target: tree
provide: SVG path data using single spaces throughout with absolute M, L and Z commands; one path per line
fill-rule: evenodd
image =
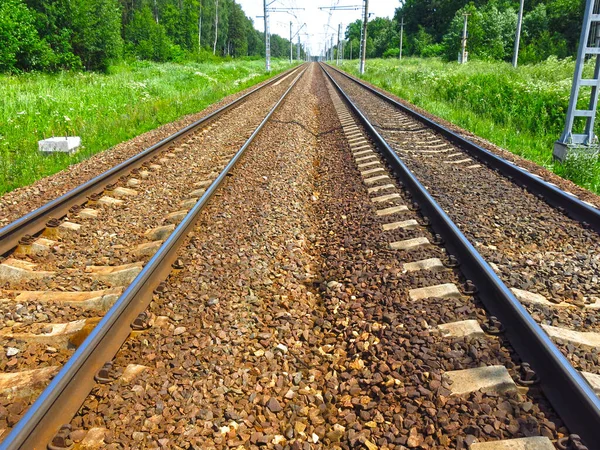
M 127 44 L 127 51 L 139 58 L 157 61 L 167 61 L 173 59 L 175 51 L 175 46 L 167 35 L 163 26 L 155 21 L 152 11 L 148 5 L 135 12 L 131 22 L 126 28 L 125 33 Z
M 463 29 L 464 13 L 469 13 L 469 24 L 468 51 L 471 56 L 486 59 L 496 59 L 507 60 L 512 56 L 514 37 L 516 28 L 517 12 L 511 8 L 500 10 L 495 2 L 491 2 L 480 8 L 476 8 L 472 4 L 456 12 L 448 32 L 443 39 L 443 43 L 446 57 L 450 60 L 455 60 L 460 50 Z
M 106 70 L 111 62 L 118 59 L 122 56 L 123 42 L 121 36 L 121 15 L 120 6 L 117 0 L 79 0 L 74 12 L 73 22 L 74 30 L 72 45 L 75 54 L 79 56 L 85 68 L 89 70 Z
M 3 45 L 0 49 L 0 72 L 10 72 L 37 69 L 42 70 L 52 68 L 54 55 L 48 44 L 41 39 L 34 25 L 35 19 L 31 10 L 19 0 L 3 0 L 0 4 L 0 41 Z
M 240 5 L 234 2 L 229 18 L 229 42 L 231 49 L 231 56 L 243 56 L 248 54 L 248 21 Z

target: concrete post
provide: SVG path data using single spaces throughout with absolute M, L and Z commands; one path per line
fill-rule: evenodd
M 368 0 L 364 0 L 364 8 L 363 27 L 361 47 L 361 57 L 359 69 L 359 72 L 361 75 L 364 74 L 365 69 L 366 51 L 367 29 L 368 21 Z
M 522 26 L 523 14 L 524 4 L 524 0 L 520 0 L 520 4 L 518 18 L 516 34 L 515 39 L 514 51 L 512 65 L 516 68 L 518 64 L 518 59 L 520 40 Z

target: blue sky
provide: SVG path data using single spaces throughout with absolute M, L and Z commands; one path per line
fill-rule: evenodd
M 332 34 L 337 42 L 337 32 L 338 24 L 342 23 L 342 34 L 348 24 L 360 18 L 361 10 L 347 11 L 338 10 L 330 12 L 326 10 L 320 10 L 319 7 L 340 6 L 344 5 L 351 6 L 362 4 L 362 0 L 275 0 L 270 8 L 304 8 L 304 10 L 298 10 L 287 12 L 276 12 L 271 14 L 271 32 L 289 38 L 289 22 L 292 21 L 292 27 L 294 35 L 300 26 L 306 23 L 306 27 L 301 31 L 301 42 L 307 42 L 312 54 L 321 54 L 325 41 L 329 41 Z M 263 31 L 263 19 L 256 16 L 263 16 L 263 0 L 236 0 L 243 8 L 247 16 L 254 20 L 255 26 L 258 30 Z M 392 17 L 396 8 L 400 6 L 400 1 L 394 0 L 369 0 L 369 11 L 375 15 L 370 17 Z

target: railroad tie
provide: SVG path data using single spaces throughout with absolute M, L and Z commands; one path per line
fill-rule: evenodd
M 396 200 L 401 198 L 400 194 L 398 193 L 392 193 L 380 196 L 371 198 L 371 201 L 375 203 L 379 203 L 388 202 L 392 200 Z
M 450 283 L 443 284 L 432 286 L 417 288 L 409 290 L 409 296 L 410 300 L 415 301 L 424 299 L 429 298 L 460 298 L 461 296 L 460 292 L 455 284 Z
M 355 158 L 355 162 L 359 163 L 365 161 L 375 158 L 378 158 L 377 154 L 376 154 L 373 152 L 371 152 L 371 154 L 367 156 L 363 156 L 361 157 Z
M 444 161 L 445 164 L 461 164 L 466 162 L 470 162 L 473 160 L 470 158 L 465 158 L 460 160 Z
M 424 247 L 427 247 L 431 245 L 430 240 L 426 237 L 419 237 L 415 238 L 407 239 L 390 243 L 390 248 L 396 250 L 401 250 L 406 251 Z
M 359 170 L 362 169 L 366 168 L 380 165 L 381 163 L 381 162 L 377 160 L 375 161 L 362 163 L 357 165 L 357 166 Z
M 474 319 L 470 319 L 461 321 L 439 324 L 438 327 L 444 337 L 481 337 L 486 336 L 478 321 Z
M 511 439 L 496 441 L 478 443 L 474 443 L 469 446 L 469 450 L 555 450 L 555 447 L 550 440 L 550 439 L 544 436 L 536 436 L 534 437 L 530 437 Z
M 398 229 L 413 229 L 418 228 L 419 224 L 415 219 L 408 219 L 410 220 L 400 221 L 389 223 L 383 224 L 382 227 L 383 231 L 390 231 Z M 406 269 L 406 264 L 405 267 Z
M 368 193 L 375 193 L 379 192 L 383 190 L 391 189 L 395 189 L 395 186 L 392 184 L 386 184 L 384 185 L 372 187 L 367 189 Z
M 381 167 L 378 168 L 370 169 L 365 170 L 360 172 L 363 177 L 384 172 L 385 172 L 385 169 Z
M 408 211 L 408 207 L 405 205 L 398 205 L 400 206 L 395 206 L 376 211 L 376 215 L 379 216 L 386 216 L 398 213 L 399 212 Z
M 496 393 L 517 392 L 517 387 L 505 366 L 499 365 L 494 365 L 446 372 L 442 375 L 442 379 L 448 382 L 450 386 L 451 395 L 456 396 L 468 394 L 482 390 Z

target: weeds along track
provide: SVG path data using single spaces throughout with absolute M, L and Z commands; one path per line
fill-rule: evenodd
M 73 414 L 78 406 L 75 393 L 81 387 L 67 387 L 67 371 L 75 365 L 74 360 L 96 359 L 78 372 L 87 372 L 93 385 L 94 374 L 120 345 L 118 335 L 127 336 L 131 330 L 142 330 L 153 324 L 155 318 L 143 313 L 152 291 L 170 272 L 176 250 L 202 208 L 263 126 L 304 72 L 303 68 L 296 68 L 278 77 L 247 95 L 122 164 L 0 230 L 2 250 L 8 250 L 0 265 L 0 339 L 5 350 L 0 356 L 0 398 L 2 438 L 13 427 L 40 391 L 53 379 L 54 386 L 60 380 L 64 381 L 62 397 L 70 397 L 65 413 L 46 412 L 49 422 L 33 431 L 18 429 L 21 435 L 9 442 L 10 448 L 29 448 L 52 436 L 58 416 Z M 29 413 L 35 415 L 50 403 L 49 386 Z M 101 343 L 98 323 L 104 326 L 107 341 L 115 341 L 108 346 Z M 108 365 L 96 377 L 108 376 Z M 92 344 L 90 334 L 99 339 Z M 175 260 L 174 270 L 182 269 Z M 122 318 L 133 314 L 127 323 Z M 114 325 L 108 322 L 115 316 Z
M 443 211 L 449 216 L 529 313 L 596 392 L 600 392 L 600 353 L 598 278 L 600 241 L 596 232 L 587 224 L 569 218 L 562 209 L 553 208 L 542 195 L 535 195 L 492 169 L 425 123 L 378 96 L 357 80 L 330 67 L 326 70 L 362 115 L 363 121 L 379 135 L 380 141 L 420 182 Z M 382 170 L 376 155 L 365 154 L 361 167 L 372 167 L 371 171 Z M 534 343 L 514 343 L 514 334 L 510 341 L 521 351 L 527 346 L 535 347 Z M 390 231 L 390 239 L 394 238 L 392 230 L 401 226 L 401 222 L 383 225 Z M 472 279 L 478 285 L 493 282 L 493 276 L 482 280 Z M 503 306 L 495 305 L 496 309 L 483 299 L 489 310 L 502 310 Z M 506 327 L 521 327 L 522 323 L 516 322 Z M 387 190 L 380 188 L 382 198 L 386 198 Z M 526 351 L 531 358 L 536 350 Z

